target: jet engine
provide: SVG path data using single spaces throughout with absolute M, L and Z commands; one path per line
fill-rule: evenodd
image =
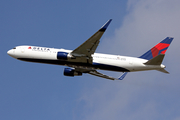
M 75 69 L 71 68 L 65 68 L 64 70 L 64 74 L 65 76 L 69 76 L 73 77 L 74 76 L 81 76 L 82 74 L 82 72 L 75 71 Z
M 64 52 L 58 52 L 57 55 L 57 59 L 60 59 L 67 60 L 68 56 L 68 53 Z
M 76 58 L 69 53 L 65 52 L 57 52 L 57 59 L 63 60 L 67 60 L 68 58 L 70 59 L 74 59 Z

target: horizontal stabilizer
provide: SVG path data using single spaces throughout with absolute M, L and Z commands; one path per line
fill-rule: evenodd
M 163 67 L 163 69 L 159 69 L 158 71 L 169 74 L 168 70 L 167 72 Z
M 165 54 L 160 54 L 155 57 L 151 59 L 145 63 L 143 64 L 148 65 L 161 65 L 162 62 L 164 58 Z

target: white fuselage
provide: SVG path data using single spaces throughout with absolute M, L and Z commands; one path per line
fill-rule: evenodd
M 93 61 L 91 64 L 87 63 L 87 60 L 84 56 L 84 59 L 81 57 L 72 58 L 71 54 L 71 50 L 59 49 L 43 47 L 31 46 L 17 46 L 17 47 L 8 51 L 8 54 L 13 57 L 20 60 L 32 62 L 45 63 L 52 64 L 69 66 L 70 67 L 95 69 L 108 70 L 112 71 L 129 72 L 137 71 L 152 70 L 156 70 L 160 69 L 165 68 L 165 66 L 161 64 L 162 65 L 145 65 L 144 63 L 148 62 L 147 61 L 147 60 L 139 58 L 116 55 L 105 54 L 95 53 L 92 55 Z M 58 59 L 57 56 L 58 52 L 63 52 L 68 53 L 66 61 L 65 59 Z

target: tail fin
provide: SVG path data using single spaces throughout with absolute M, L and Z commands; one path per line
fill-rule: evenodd
M 155 46 L 138 58 L 146 59 L 149 60 L 159 55 L 160 54 L 165 54 L 165 53 L 167 50 L 173 39 L 172 37 L 168 37 L 166 38 Z

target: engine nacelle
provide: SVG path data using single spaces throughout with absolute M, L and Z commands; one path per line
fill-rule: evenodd
M 60 59 L 67 60 L 68 56 L 68 53 L 66 52 L 58 52 L 57 55 L 57 59 Z
M 57 59 L 63 60 L 67 60 L 68 58 L 70 59 L 74 59 L 76 58 L 69 53 L 65 52 L 57 52 Z
M 70 77 L 77 76 L 81 76 L 82 74 L 82 72 L 78 72 L 76 71 L 72 68 L 65 68 L 64 71 L 64 75 L 67 76 L 72 76 Z

